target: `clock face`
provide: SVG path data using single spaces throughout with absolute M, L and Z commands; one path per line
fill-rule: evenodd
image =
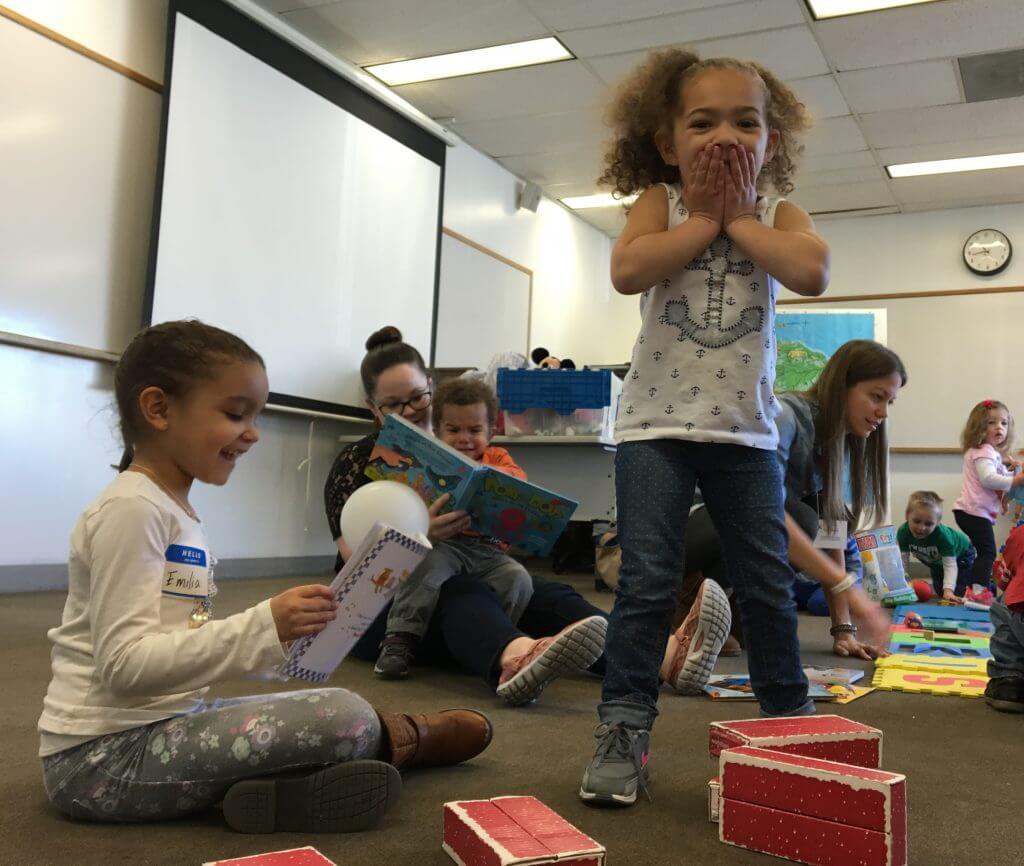
M 993 275 L 1002 271 L 1009 263 L 1012 253 L 1012 249 L 1009 239 L 1001 232 L 994 229 L 982 229 L 971 235 L 967 240 L 963 249 L 963 256 L 965 263 L 970 270 L 977 274 L 984 275 Z

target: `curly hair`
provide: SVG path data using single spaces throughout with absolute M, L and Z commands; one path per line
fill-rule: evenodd
M 997 400 L 987 399 L 978 403 L 972 408 L 961 434 L 961 450 L 965 452 L 970 449 L 979 447 L 986 442 L 989 413 L 993 410 L 1001 410 L 1007 414 L 1007 430 L 1006 437 L 1003 443 L 995 448 L 1004 459 L 1010 457 L 1015 436 L 1015 428 L 1014 419 L 1005 403 Z
M 723 57 L 702 59 L 691 50 L 669 49 L 654 52 L 618 86 L 605 119 L 615 134 L 605 156 L 605 168 L 597 184 L 610 187 L 615 195 L 622 197 L 633 195 L 658 182 L 674 183 L 679 181 L 679 169 L 664 162 L 655 144 L 655 135 L 662 130 L 669 131 L 679 110 L 682 85 L 702 72 L 714 69 L 732 69 L 750 74 L 764 87 L 767 124 L 781 135 L 774 158 L 764 166 L 758 179 L 759 190 L 766 180 L 783 196 L 793 190 L 792 176 L 804 147 L 797 142 L 797 135 L 810 127 L 810 116 L 805 106 L 791 89 L 768 70 L 756 63 Z
M 446 380 L 435 389 L 433 399 L 433 416 L 435 431 L 440 431 L 445 406 L 465 406 L 483 404 L 486 408 L 488 423 L 491 427 L 495 425 L 499 408 L 499 404 L 493 389 L 481 379 L 459 377 Z

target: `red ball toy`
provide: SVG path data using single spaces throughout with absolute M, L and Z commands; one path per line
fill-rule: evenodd
M 932 584 L 929 581 L 922 579 L 913 580 L 911 585 L 915 592 L 919 602 L 923 603 L 927 602 L 933 598 L 935 594 Z

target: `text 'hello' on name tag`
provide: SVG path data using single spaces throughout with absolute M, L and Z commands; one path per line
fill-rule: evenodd
M 814 547 L 822 549 L 845 549 L 847 542 L 847 521 L 843 520 L 837 520 L 834 525 L 833 531 L 830 532 L 825 521 L 819 521 L 819 527 L 817 535 L 814 541 Z
M 206 597 L 208 593 L 208 560 L 206 551 L 201 548 L 172 544 L 165 551 L 165 564 L 162 588 L 163 594 L 186 597 Z

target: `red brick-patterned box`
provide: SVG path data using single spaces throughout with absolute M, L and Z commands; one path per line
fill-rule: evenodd
M 710 754 L 717 758 L 723 750 L 739 746 L 749 746 L 814 757 L 872 768 L 880 768 L 882 756 L 882 731 L 835 715 L 751 719 L 710 723 Z
M 904 775 L 827 760 L 743 746 L 724 750 L 720 757 L 721 785 L 719 839 L 725 843 L 816 866 L 905 866 L 907 861 L 906 788 Z
M 561 866 L 604 866 L 606 850 L 534 797 L 524 796 L 508 796 L 485 800 L 448 802 L 444 805 L 443 828 L 443 848 L 456 863 L 466 866 L 522 866 L 537 864 L 557 864 Z

